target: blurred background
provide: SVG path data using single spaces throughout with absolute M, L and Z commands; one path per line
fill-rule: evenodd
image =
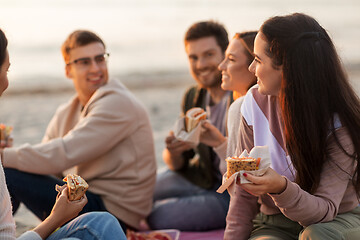
M 195 22 L 212 19 L 221 22 L 226 26 L 230 38 L 237 32 L 258 29 L 263 22 L 271 16 L 302 12 L 315 17 L 329 33 L 335 44 L 353 85 L 360 94 L 360 0 L 354 0 L 181 0 L 0 0 L 0 27 L 8 36 L 11 65 L 9 76 L 10 86 L 0 100 L 0 122 L 13 126 L 14 145 L 17 146 L 27 142 L 33 144 L 40 142 L 48 123 L 59 104 L 67 100 L 74 92 L 71 81 L 64 77 L 64 64 L 59 48 L 69 33 L 77 29 L 87 29 L 98 33 L 104 40 L 111 55 L 109 61 L 110 76 L 118 78 L 144 103 L 149 113 L 154 135 L 156 155 L 159 168 L 164 166 L 160 153 L 164 147 L 164 139 L 179 115 L 181 98 L 187 87 L 194 83 L 188 71 L 187 58 L 184 51 L 183 36 L 188 27 Z M 17 227 L 17 235 L 35 226 L 40 221 L 22 206 L 15 216 Z
M 60 51 L 61 45 L 69 33 L 77 29 L 89 29 L 99 34 L 104 40 L 110 53 L 109 68 L 111 76 L 119 78 L 127 86 L 144 102 L 150 114 L 155 137 L 157 159 L 160 167 L 164 139 L 179 114 L 181 98 L 185 90 L 193 81 L 188 71 L 187 58 L 184 51 L 183 40 L 184 33 L 191 24 L 197 21 L 213 19 L 226 25 L 230 39 L 236 32 L 258 29 L 265 20 L 272 16 L 300 12 L 306 13 L 314 17 L 327 29 L 335 44 L 356 89 L 359 89 L 360 49 L 360 0 L 354 0 L 250 0 L 108 0 L 0 0 L 0 26 L 8 36 L 11 65 L 9 75 L 10 85 L 0 102 L 0 122 L 13 126 L 15 146 L 25 142 L 36 143 L 40 141 L 46 126 L 57 106 L 68 99 L 74 93 L 71 81 L 64 77 L 64 64 Z

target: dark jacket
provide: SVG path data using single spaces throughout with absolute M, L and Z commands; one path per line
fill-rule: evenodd
M 210 189 L 214 187 L 218 180 L 214 173 L 215 171 L 213 162 L 216 155 L 212 148 L 201 143 L 194 149 L 190 150 L 183 153 L 183 157 L 185 161 L 183 167 L 176 171 L 194 184 L 205 189 Z M 203 88 L 197 86 L 193 86 L 187 90 L 185 94 L 183 99 L 182 106 L 183 115 L 185 115 L 186 111 L 194 107 L 202 107 L 205 111 L 206 105 L 206 96 L 207 90 Z M 191 160 L 195 157 L 199 157 L 199 158 L 195 165 Z M 230 98 L 229 105 L 233 102 L 232 94 L 230 94 Z

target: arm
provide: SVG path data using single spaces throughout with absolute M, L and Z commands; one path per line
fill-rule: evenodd
M 324 164 L 320 182 L 318 188 L 314 194 L 310 194 L 302 190 L 297 184 L 289 182 L 287 189 L 281 194 L 279 196 L 275 195 L 272 196 L 275 202 L 280 208 L 281 211 L 289 218 L 299 222 L 302 226 L 307 226 L 315 223 L 332 221 L 337 215 L 339 210 L 339 206 L 344 197 L 345 191 L 347 191 L 349 187 L 353 188 L 351 180 L 354 172 L 354 160 L 343 152 L 337 144 L 333 135 L 328 137 L 327 156 L 327 162 Z M 353 145 L 350 136 L 347 132 L 347 129 L 343 127 L 337 130 L 336 134 L 341 144 L 348 153 L 353 153 L 354 151 Z M 285 200 L 291 194 L 292 201 Z M 356 200 L 355 191 L 354 193 L 354 197 Z
M 4 154 L 4 166 L 15 168 L 23 171 L 41 174 L 50 174 L 59 172 L 89 160 L 95 159 L 101 156 L 135 131 L 140 121 L 142 111 L 138 111 L 138 107 L 127 96 L 123 96 L 119 94 L 109 94 L 91 103 L 88 114 L 80 119 L 73 129 L 68 132 L 65 136 L 53 139 L 48 142 L 31 146 L 27 144 L 18 148 L 10 149 L 5 149 Z M 114 104 L 114 102 L 120 102 L 123 104 Z
M 45 239 L 56 229 L 72 219 L 76 217 L 86 204 L 87 200 L 86 195 L 80 200 L 76 201 L 72 201 L 72 202 L 68 200 L 67 192 L 67 188 L 64 188 L 61 193 L 54 206 L 49 216 L 32 231 L 36 232 L 43 239 Z
M 340 204 L 344 197 L 345 193 L 351 184 L 351 179 L 354 169 L 354 160 L 343 152 L 337 145 L 333 136 L 330 136 L 328 143 L 327 151 L 328 159 L 324 165 L 319 186 L 313 195 L 301 189 L 298 185 L 279 175 L 274 170 L 267 171 L 265 175 L 261 177 L 255 177 L 248 174 L 247 179 L 255 183 L 254 185 L 248 184 L 244 184 L 244 188 L 256 195 L 269 194 L 282 212 L 286 216 L 290 219 L 299 222 L 302 226 L 307 226 L 315 223 L 332 221 L 337 216 Z M 336 133 L 345 150 L 351 154 L 354 150 L 350 137 L 346 132 L 346 128 L 340 128 Z
M 218 156 L 220 158 L 219 167 L 221 174 L 224 174 L 226 171 L 226 162 L 225 160 L 227 155 L 228 139 L 222 135 L 220 131 L 213 125 L 209 122 L 205 120 L 202 124 L 203 131 L 201 131 L 200 140 L 200 142 L 208 146 L 212 147 L 214 151 Z
M 12 215 L 12 209 L 11 205 L 10 196 L 8 192 L 5 180 L 4 172 L 1 163 L 0 166 L 0 217 L 0 239 L 9 240 L 11 240 L 15 239 L 15 222 Z
M 184 165 L 185 161 L 183 157 L 183 152 L 187 151 L 191 149 L 191 146 L 187 143 L 176 139 L 173 132 L 171 131 L 165 140 L 166 147 L 163 152 L 163 159 L 169 169 L 173 170 L 177 170 L 181 169 Z
M 171 130 L 165 140 L 166 147 L 163 151 L 163 159 L 168 168 L 172 170 L 179 170 L 185 167 L 187 163 L 187 156 L 192 155 L 193 153 L 191 146 L 185 142 L 175 139 L 174 134 Z M 199 91 L 197 87 L 190 87 L 186 92 L 183 97 L 182 102 L 181 114 L 179 115 L 182 117 L 185 115 L 186 111 L 195 106 L 194 99 L 198 98 Z
M 231 197 L 230 202 L 228 213 L 226 219 L 227 225 L 226 223 L 226 228 L 224 234 L 224 240 L 245 240 L 249 238 L 252 230 L 253 226 L 252 220 L 254 219 L 256 215 L 259 211 L 259 207 L 257 201 L 257 197 L 251 195 L 246 192 L 239 186 L 235 184 L 236 189 Z
M 230 201 L 229 209 L 227 216 L 227 224 L 224 235 L 224 239 L 228 240 L 237 239 L 248 239 L 251 233 L 253 226 L 252 220 L 254 219 L 256 215 L 259 211 L 259 207 L 257 203 L 257 197 L 250 194 L 245 191 L 239 186 L 235 184 L 236 189 L 232 195 Z M 254 144 L 252 128 L 247 124 L 246 120 L 242 117 L 240 124 L 240 132 L 239 147 L 241 151 L 245 149 L 249 150 L 253 148 Z
M 202 125 L 203 130 L 201 133 L 200 138 L 200 142 L 206 145 L 211 147 L 216 148 L 223 144 L 226 140 L 226 139 L 216 127 L 209 122 L 207 121 L 203 121 Z M 225 155 L 226 153 L 226 145 L 225 147 Z M 226 158 L 223 156 L 218 156 L 221 157 Z

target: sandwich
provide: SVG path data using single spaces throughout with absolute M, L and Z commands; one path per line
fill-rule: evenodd
M 229 157 L 226 159 L 227 163 L 227 179 L 228 179 L 235 173 L 242 170 L 249 171 L 251 171 L 258 170 L 261 158 L 243 157 Z
M 79 176 L 75 174 L 69 174 L 62 180 L 66 182 L 67 182 L 68 192 L 68 199 L 71 201 L 73 201 L 81 199 L 85 193 L 89 186 L 85 180 Z
M 13 128 L 10 126 L 6 126 L 6 125 L 1 123 L 0 126 L 0 141 L 1 147 L 11 147 L 12 145 L 12 140 L 11 135 L 10 137 Z
M 185 126 L 186 132 L 190 132 L 199 124 L 201 120 L 205 120 L 206 118 L 206 113 L 202 108 L 196 107 L 188 110 L 185 115 Z
M 172 240 L 172 237 L 168 234 L 162 231 L 152 231 L 147 233 L 145 232 L 137 232 L 127 229 L 127 233 L 126 235 L 128 240 Z

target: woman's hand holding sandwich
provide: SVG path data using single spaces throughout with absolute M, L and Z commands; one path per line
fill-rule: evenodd
M 217 147 L 219 146 L 226 141 L 226 139 L 216 127 L 209 122 L 207 121 L 203 121 L 202 124 L 202 128 L 206 131 L 202 131 L 200 137 L 200 142 L 208 146 L 213 147 Z
M 285 177 L 284 177 L 280 175 L 274 170 L 272 168 L 268 168 L 264 175 L 260 176 L 255 176 L 249 173 L 244 173 L 243 175 L 247 180 L 251 182 L 251 183 L 240 184 L 237 182 L 244 190 L 251 194 L 255 196 L 258 196 L 270 193 L 271 194 L 278 194 L 282 193 L 285 189 L 287 184 Z
M 36 232 L 45 240 L 53 231 L 67 222 L 78 216 L 79 213 L 87 203 L 87 199 L 85 194 L 80 200 L 74 201 L 68 201 L 68 194 L 67 187 L 64 187 L 61 192 L 58 196 L 52 210 L 51 214 L 41 223 L 33 230 Z

